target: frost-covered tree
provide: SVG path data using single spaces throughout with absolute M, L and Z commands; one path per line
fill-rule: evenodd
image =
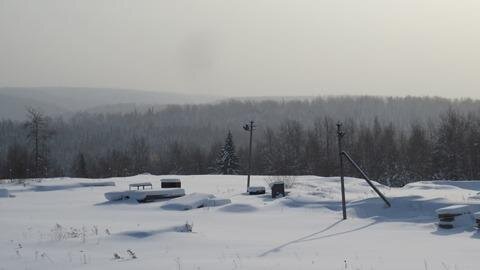
M 286 120 L 279 126 L 279 134 L 278 132 L 280 155 L 279 154 L 280 163 L 278 169 L 279 175 L 292 175 L 303 174 L 305 168 L 304 147 L 303 149 L 304 141 L 304 133 L 302 125 L 299 121 L 293 120 Z
M 294 120 L 285 120 L 280 126 L 278 132 L 276 132 L 272 129 L 268 129 L 265 131 L 263 140 L 260 146 L 260 150 L 265 158 L 263 165 L 267 173 L 267 174 L 278 175 L 294 175 L 303 174 L 307 170 L 306 159 L 306 153 L 305 148 L 306 144 L 315 142 L 305 140 L 305 136 L 301 122 Z M 313 155 L 312 151 L 307 153 L 311 156 Z
M 131 174 L 136 174 L 145 173 L 149 167 L 150 159 L 150 149 L 144 137 L 136 137 L 136 136 L 131 139 L 128 150 L 129 155 L 131 160 L 131 164 L 132 168 L 130 170 Z
M 184 173 L 184 162 L 186 159 L 186 150 L 182 143 L 181 143 L 177 141 L 172 142 L 174 143 L 169 144 L 165 157 L 164 162 L 164 167 L 163 172 L 167 174 L 180 174 Z
M 260 164 L 262 171 L 267 174 L 272 175 L 277 174 L 277 162 L 279 154 L 279 148 L 277 147 L 278 143 L 278 139 L 273 129 L 271 128 L 266 128 L 264 132 L 262 140 L 259 147 L 259 154 L 262 158 Z
M 239 174 L 239 159 L 235 151 L 235 148 L 232 134 L 229 130 L 224 144 L 217 158 L 216 165 L 217 163 L 217 172 L 223 174 Z
M 113 150 L 109 150 L 99 161 L 100 173 L 100 177 L 123 177 L 128 176 L 130 172 L 128 170 L 131 164 L 131 160 L 128 155 L 125 151 Z
M 0 120 L 0 178 L 43 176 L 47 166 L 49 176 L 75 175 L 74 164 L 79 151 L 86 156 L 88 178 L 131 175 L 147 171 L 156 174 L 195 174 L 216 173 L 219 149 L 223 149 L 225 134 L 218 132 L 226 126 L 243 121 L 246 115 L 256 119 L 258 126 L 254 139 L 253 164 L 253 173 L 266 175 L 313 174 L 324 176 L 338 176 L 338 161 L 336 123 L 342 121 L 345 133 L 344 148 L 372 179 L 398 186 L 414 181 L 437 179 L 480 179 L 480 100 L 450 100 L 438 98 L 420 98 L 332 97 L 307 100 L 278 101 L 226 101 L 213 104 L 175 105 L 121 113 L 82 112 L 67 116 L 50 118 L 34 110 L 30 110 L 27 128 L 20 121 Z M 231 132 L 234 138 L 240 169 L 248 165 L 248 138 L 240 125 L 232 125 Z M 355 169 L 347 164 L 344 169 L 346 175 L 361 177 Z M 55 137 L 50 137 L 50 130 L 55 130 Z M 28 159 L 28 163 L 17 162 Z
M 406 142 L 404 153 L 406 168 L 405 167 L 406 172 L 405 172 L 410 181 L 418 181 L 427 179 L 431 175 L 432 161 L 432 141 L 428 138 L 425 128 L 416 123 L 412 125 L 409 138 Z
M 437 169 L 436 178 L 439 179 L 450 179 L 454 180 L 461 179 L 465 179 L 466 174 L 465 165 L 467 160 L 466 151 L 466 136 L 468 128 L 468 124 L 464 116 L 453 110 L 449 110 L 446 114 L 441 117 L 440 125 L 436 133 L 436 139 L 434 151 L 434 161 Z
M 392 124 L 388 124 L 382 131 L 381 135 L 378 140 L 378 144 L 381 149 L 376 157 L 380 159 L 381 170 L 380 175 L 378 179 L 381 183 L 386 184 L 390 184 L 397 182 L 402 174 L 401 170 L 404 170 L 401 167 L 402 163 L 400 159 L 399 148 L 397 144 L 398 140 L 395 128 Z
M 307 165 L 306 171 L 308 174 L 321 175 L 323 167 L 322 157 L 326 155 L 326 153 L 322 151 L 322 146 L 319 139 L 321 134 L 315 130 L 307 132 L 307 137 L 305 145 L 305 153 L 306 167 Z
M 467 120 L 469 125 L 466 137 L 466 142 L 468 161 L 466 165 L 468 167 L 467 171 L 467 175 L 468 179 L 480 179 L 480 116 L 476 115 L 470 114 Z

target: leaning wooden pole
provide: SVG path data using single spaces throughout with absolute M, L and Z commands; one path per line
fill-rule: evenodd
M 341 151 L 341 155 L 346 157 L 349 162 L 355 167 L 364 178 L 370 186 L 377 194 L 378 196 L 382 198 L 382 199 L 389 208 L 391 205 L 387 198 L 383 195 L 383 193 L 379 191 L 375 185 L 374 185 L 366 174 L 360 167 L 350 156 L 347 152 L 343 151 L 342 153 Z

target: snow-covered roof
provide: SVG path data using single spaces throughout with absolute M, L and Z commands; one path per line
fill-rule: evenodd
M 171 178 L 169 179 L 161 179 L 161 182 L 164 183 L 180 183 L 180 179 L 175 178 Z
M 178 210 L 188 210 L 203 207 L 208 200 L 211 199 L 215 198 L 215 196 L 211 194 L 197 193 L 193 193 L 182 197 L 174 199 L 173 199 L 169 201 L 164 204 L 164 208 Z
M 437 209 L 436 212 L 438 214 L 461 214 L 470 213 L 470 206 L 466 205 L 453 205 L 451 206 L 445 207 Z
M 261 186 L 251 186 L 247 188 L 247 192 L 254 192 L 265 191 L 265 187 Z
M 148 196 L 164 196 L 165 198 L 172 197 L 184 196 L 185 194 L 184 189 L 178 188 L 171 189 L 151 190 L 132 190 L 116 192 L 108 192 L 104 194 L 105 198 L 110 201 L 122 200 L 124 198 L 128 197 L 128 198 L 140 201 L 144 200 Z

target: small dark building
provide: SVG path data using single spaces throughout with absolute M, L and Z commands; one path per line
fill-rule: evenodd
M 277 198 L 279 196 L 285 197 L 285 186 L 283 182 L 275 182 L 277 183 L 273 183 L 272 187 L 271 185 L 272 194 L 272 198 Z
M 181 183 L 180 179 L 162 179 L 161 182 L 161 188 L 181 188 Z

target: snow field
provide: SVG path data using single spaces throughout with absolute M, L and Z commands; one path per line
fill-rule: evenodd
M 180 178 L 186 194 L 203 193 L 231 200 L 231 204 L 215 207 L 205 207 L 186 211 L 164 208 L 170 201 L 163 201 L 141 204 L 132 201 L 108 202 L 103 193 L 127 190 L 130 183 L 149 181 L 158 189 L 163 176 L 140 175 L 133 177 L 100 180 L 114 182 L 116 186 L 79 186 L 85 179 L 46 179 L 39 185 L 56 186 L 47 191 L 40 192 L 35 187 L 6 184 L 0 185 L 17 197 L 0 199 L 0 269 L 237 269 L 478 269 L 478 234 L 472 223 L 449 230 L 442 230 L 437 227 L 436 209 L 453 205 L 467 205 L 472 213 L 480 210 L 477 200 L 469 199 L 480 191 L 480 182 L 459 183 L 446 181 L 414 183 L 403 188 L 379 187 L 391 201 L 393 206 L 387 209 L 363 180 L 350 178 L 346 180 L 348 219 L 341 221 L 340 188 L 338 178 L 324 178 L 312 176 L 299 177 L 289 196 L 273 200 L 267 190 L 267 195 L 246 196 L 246 176 L 166 176 L 170 178 Z M 263 177 L 254 176 L 251 185 L 267 187 Z M 193 232 L 184 232 L 185 223 L 192 224 Z M 126 250 L 133 250 L 138 258 L 132 259 Z M 119 259 L 114 259 L 114 253 L 118 253 Z

